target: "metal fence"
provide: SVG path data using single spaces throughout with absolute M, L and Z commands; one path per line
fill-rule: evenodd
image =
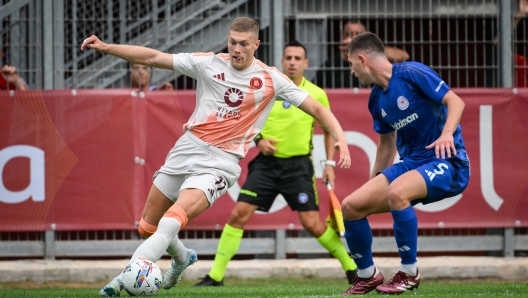
M 106 258 L 129 257 L 142 241 L 140 237 L 136 231 L 72 231 L 66 232 L 47 231 L 43 232 L 6 232 L 0 233 L 0 259 L 39 258 Z M 420 256 L 442 255 L 503 256 L 508 257 L 528 255 L 528 229 L 524 228 L 489 229 L 471 229 L 420 229 L 419 234 L 418 247 Z M 303 231 L 275 230 L 277 231 L 245 231 L 244 236 L 237 254 L 237 259 L 245 259 L 249 258 L 262 259 L 270 258 L 283 259 L 287 258 L 328 257 L 328 252 L 312 237 Z M 203 259 L 211 258 L 215 255 L 221 231 L 180 231 L 179 236 L 186 246 L 195 249 Z M 383 256 L 392 255 L 396 256 L 394 239 L 392 230 L 374 230 L 373 252 L 377 255 Z M 347 247 L 343 237 L 342 243 Z
M 257 57 L 266 63 L 279 66 L 284 43 L 295 39 L 307 45 L 310 65 L 306 73 L 307 78 L 327 87 L 335 87 L 335 81 L 350 70 L 346 62 L 333 66 L 325 66 L 325 61 L 339 60 L 344 26 L 350 21 L 362 23 L 367 30 L 377 33 L 387 45 L 407 52 L 410 60 L 419 61 L 431 66 L 453 87 L 528 87 L 527 79 L 520 79 L 527 67 L 522 57 L 528 54 L 528 31 L 523 9 L 519 9 L 526 0 L 427 0 L 270 0 L 81 0 L 2 0 L 0 8 L 0 46 L 3 53 L 2 64 L 14 64 L 32 89 L 93 88 L 116 88 L 129 86 L 129 66 L 120 59 L 92 51 L 80 52 L 80 45 L 86 37 L 96 33 L 104 42 L 147 46 L 171 53 L 201 51 L 225 52 L 227 32 L 232 19 L 239 16 L 248 16 L 256 19 L 261 26 L 261 46 L 256 53 Z M 194 81 L 168 71 L 154 70 L 151 84 L 156 85 L 170 80 L 177 88 L 194 88 Z M 326 71 L 325 82 L 316 79 L 317 70 Z

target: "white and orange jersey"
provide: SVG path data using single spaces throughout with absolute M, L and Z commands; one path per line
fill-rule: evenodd
M 276 96 L 283 98 L 298 107 L 308 96 L 307 92 L 299 88 L 286 76 L 274 67 L 270 67 L 255 58 L 251 66 L 241 72 L 231 67 L 229 54 L 216 54 L 212 53 L 182 53 L 173 55 L 173 65 L 175 71 L 193 78 L 197 79 L 196 106 L 193 113 L 183 129 L 188 130 L 205 142 L 242 158 L 246 155 L 250 144 L 253 139 L 261 130 L 272 107 Z

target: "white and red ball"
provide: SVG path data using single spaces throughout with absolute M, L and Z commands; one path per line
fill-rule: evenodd
M 161 287 L 162 283 L 162 274 L 160 269 L 154 262 L 143 259 L 138 259 L 129 263 L 123 272 L 122 278 L 123 286 L 127 293 L 131 296 L 144 296 L 155 295 Z

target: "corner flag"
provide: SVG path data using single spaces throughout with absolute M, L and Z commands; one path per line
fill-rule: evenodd
M 344 236 L 345 229 L 344 226 L 342 211 L 340 202 L 334 192 L 329 181 L 326 182 L 328 190 L 330 199 L 329 200 L 330 206 L 329 210 L 329 214 L 326 219 L 326 224 L 335 230 L 340 236 Z

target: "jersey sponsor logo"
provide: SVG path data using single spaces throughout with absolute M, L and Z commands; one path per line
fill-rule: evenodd
M 446 83 L 442 80 L 438 85 L 436 89 L 435 88 L 435 92 L 438 92 L 443 84 L 444 84 Z
M 300 193 L 298 197 L 298 199 L 299 203 L 304 204 L 308 201 L 308 195 L 305 193 Z
M 224 73 L 219 73 L 221 74 L 217 74 L 213 76 L 214 78 L 219 79 L 223 81 L 225 81 L 225 78 Z
M 263 83 L 261 79 L 257 77 L 253 77 L 250 82 L 250 87 L 257 90 L 261 88 L 263 85 Z
M 398 96 L 397 103 L 400 110 L 404 110 L 408 108 L 409 106 L 409 102 L 405 97 L 401 96 L 399 98 Z
M 413 113 L 413 114 L 403 119 L 401 119 L 393 124 L 390 125 L 396 130 L 398 130 L 402 128 L 408 124 L 419 118 L 418 114 L 417 113 Z
M 431 182 L 435 177 L 437 175 L 441 175 L 445 172 L 444 169 L 444 168 L 447 169 L 449 168 L 447 164 L 443 163 L 441 163 L 436 166 L 439 169 L 435 169 L 433 172 L 426 170 L 425 169 L 426 174 L 430 177 L 429 178 Z
M 237 107 L 241 105 L 244 98 L 242 91 L 237 88 L 230 88 L 225 92 L 224 96 L 224 100 L 228 106 L 233 107 Z
M 216 117 L 219 118 L 234 120 L 235 120 L 239 121 L 242 116 L 242 113 L 238 111 L 233 111 L 218 107 L 216 114 Z
M 381 111 L 382 117 L 388 116 L 387 115 L 383 108 L 382 109 Z

